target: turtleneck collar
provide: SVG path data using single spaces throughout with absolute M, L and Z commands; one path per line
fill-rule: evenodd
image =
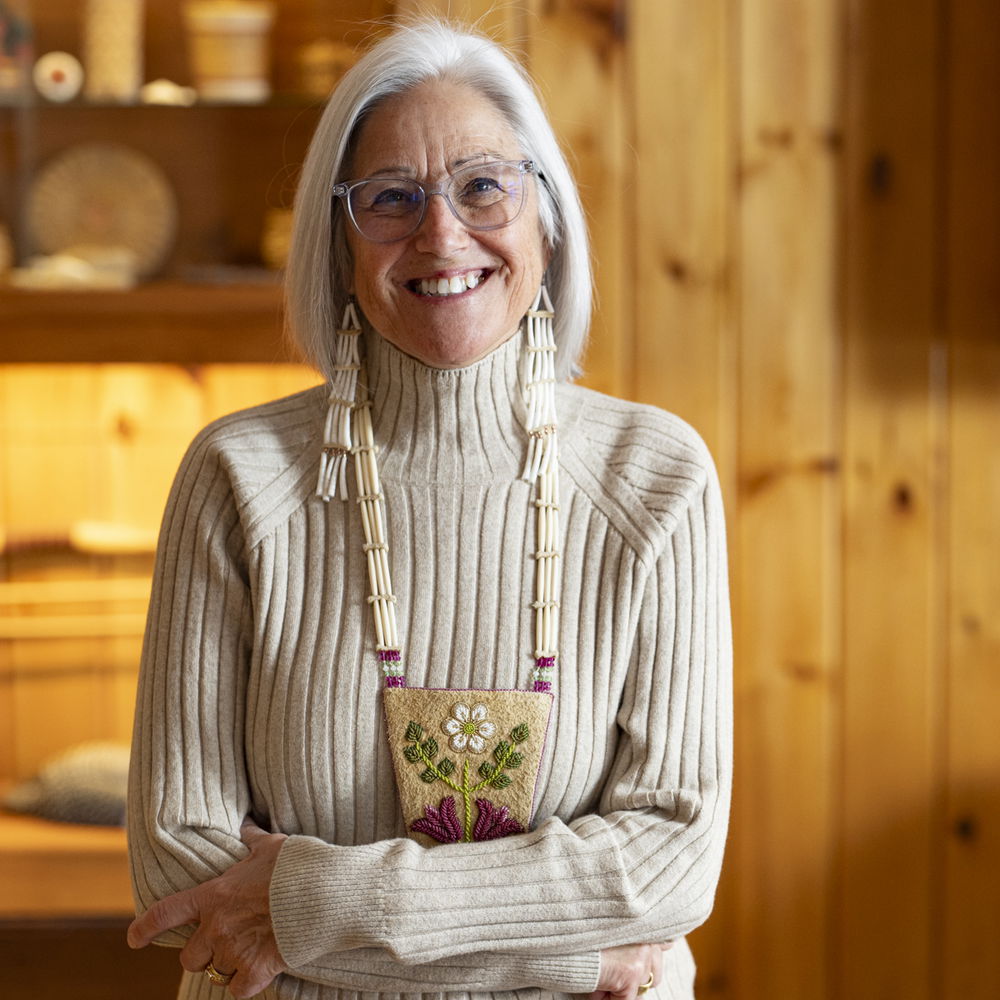
M 363 334 L 365 374 L 372 412 L 380 475 L 386 479 L 432 482 L 482 481 L 517 478 L 522 470 L 528 445 L 520 367 L 523 332 L 519 332 L 480 361 L 459 369 L 434 369 L 408 355 L 369 329 Z

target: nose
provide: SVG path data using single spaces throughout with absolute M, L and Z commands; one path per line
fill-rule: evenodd
M 425 214 L 415 236 L 417 249 L 441 257 L 447 257 L 468 245 L 469 231 L 452 211 L 443 194 L 435 193 L 428 197 Z

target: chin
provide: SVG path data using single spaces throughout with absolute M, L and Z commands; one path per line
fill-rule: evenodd
M 516 333 L 516 329 L 510 334 L 494 341 L 471 344 L 464 339 L 457 343 L 436 342 L 432 343 L 409 344 L 396 340 L 392 341 L 399 349 L 432 368 L 445 369 L 455 369 L 469 366 L 482 359 L 506 342 Z

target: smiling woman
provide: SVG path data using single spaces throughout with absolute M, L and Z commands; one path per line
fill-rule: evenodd
M 522 184 L 520 171 L 514 169 L 517 198 L 493 203 L 512 208 L 501 214 L 499 224 L 491 211 L 487 227 L 469 226 L 450 199 L 423 196 L 421 212 L 412 231 L 391 241 L 374 241 L 357 226 L 348 229 L 348 242 L 354 263 L 352 290 L 367 320 L 383 337 L 408 354 L 436 368 L 455 368 L 474 363 L 515 334 L 540 285 L 548 256 L 539 220 L 534 184 Z M 469 86 L 438 78 L 384 101 L 370 114 L 358 133 L 347 170 L 358 177 L 380 178 L 391 172 L 439 185 L 457 179 L 504 176 L 495 161 L 523 161 L 518 140 L 496 105 Z M 467 170 L 455 171 L 474 160 L 481 169 L 469 176 Z
M 288 275 L 290 331 L 328 377 L 328 385 L 217 421 L 195 440 L 178 475 L 165 518 L 140 679 L 130 795 L 130 843 L 139 911 L 128 940 L 181 944 L 182 997 L 346 998 L 360 991 L 487 997 L 519 990 L 631 1000 L 653 989 L 661 1000 L 691 1000 L 695 969 L 684 935 L 709 916 L 725 838 L 730 788 L 730 651 L 722 509 L 714 467 L 699 436 L 676 417 L 569 384 L 590 318 L 590 273 L 582 211 L 569 171 L 529 82 L 500 48 L 478 36 L 429 21 L 381 41 L 346 77 L 328 104 L 302 175 Z

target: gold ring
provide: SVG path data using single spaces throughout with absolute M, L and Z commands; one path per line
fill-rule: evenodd
M 235 976 L 235 972 L 226 974 L 221 972 L 214 966 L 213 962 L 210 961 L 204 971 L 205 974 L 213 984 L 221 986 L 227 986 Z
M 637 988 L 637 994 L 644 994 L 653 986 L 654 980 L 654 974 L 651 972 L 646 982 L 641 985 Z

